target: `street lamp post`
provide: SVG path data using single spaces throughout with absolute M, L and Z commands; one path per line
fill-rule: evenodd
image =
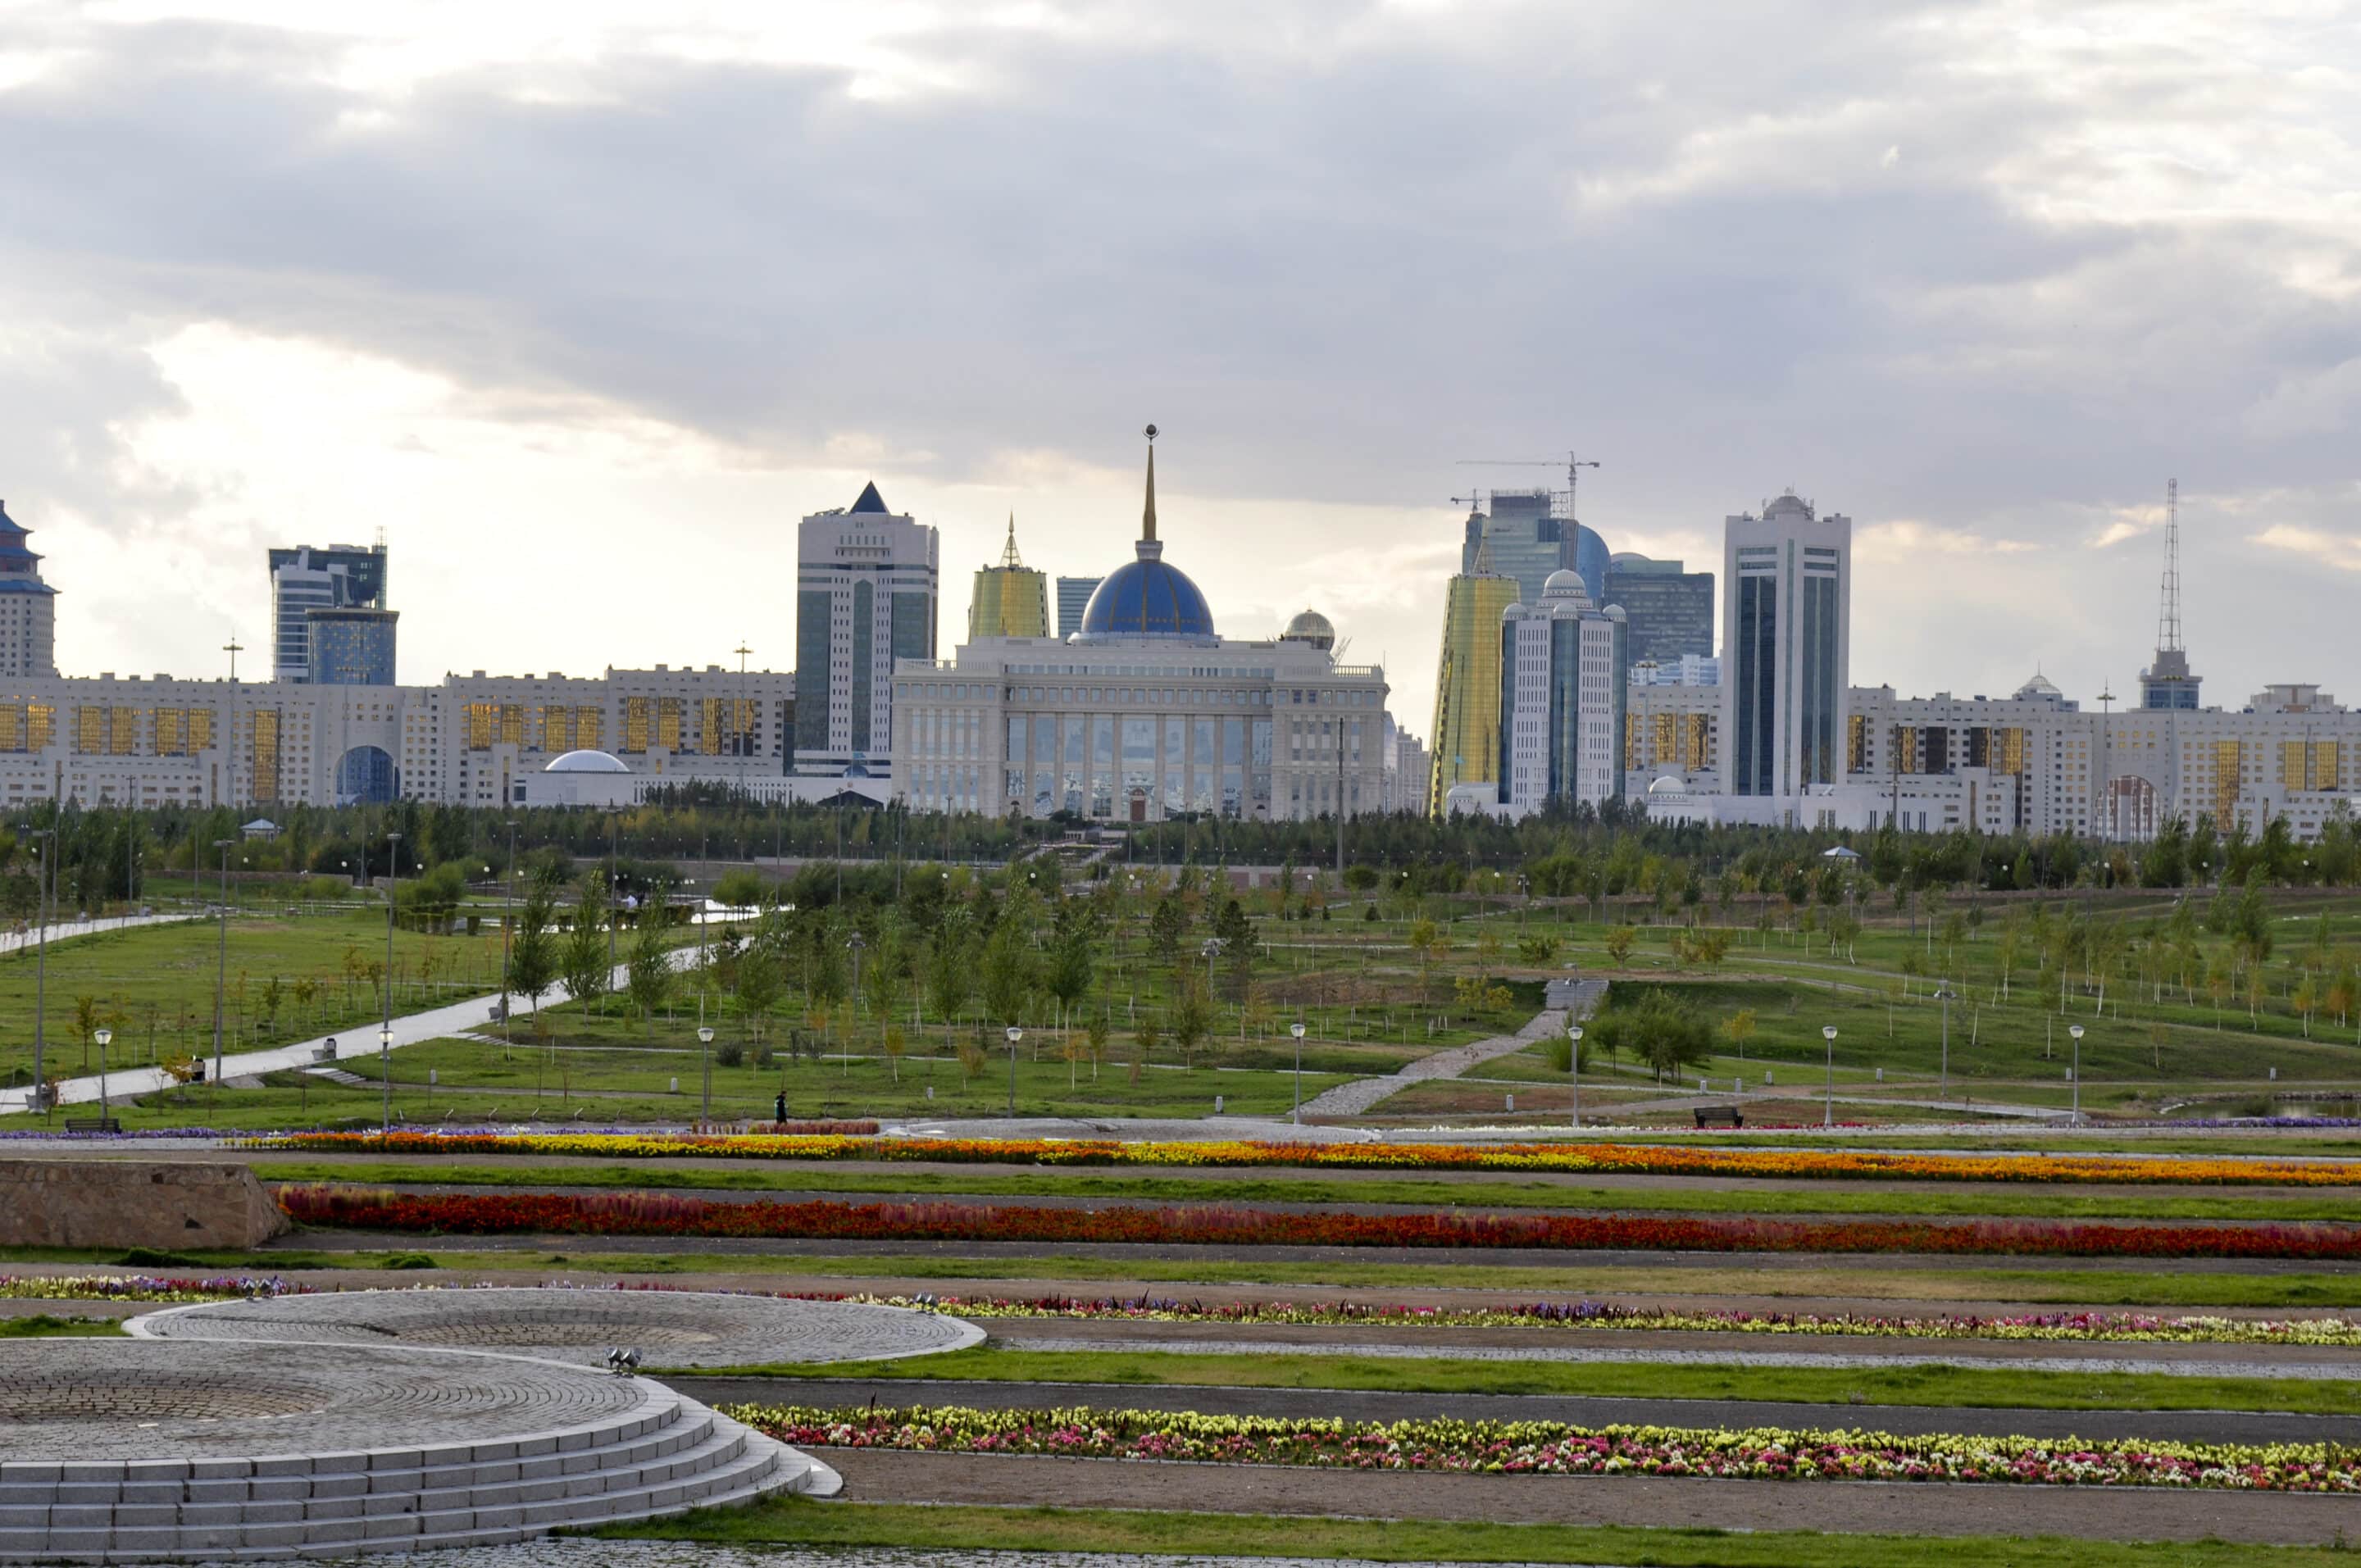
M 93 1037 L 99 1048 L 99 1076 L 101 1115 L 101 1129 L 104 1130 L 109 1113 L 107 1062 L 107 1048 L 113 1037 L 113 1032 L 110 1028 L 101 1027 L 94 1031 Z
M 213 1091 L 217 1092 L 223 1067 L 225 978 L 226 933 L 229 907 L 226 878 L 228 850 L 235 840 L 224 839 L 214 841 L 214 846 L 221 850 L 222 870 L 216 989 L 213 1033 L 214 1064 L 211 1084 Z
M 710 1100 L 712 1071 L 712 1058 L 711 1045 L 716 1032 L 711 1026 L 700 1025 L 697 1032 L 701 1046 L 702 1062 L 702 1088 L 700 1123 L 708 1123 L 710 1119 Z
M 1833 1045 L 1838 1034 L 1837 1026 L 1831 1025 L 1823 1026 L 1822 1032 L 1826 1047 L 1827 1062 L 1824 1109 L 1824 1127 L 1833 1127 Z
M 56 829 L 27 830 L 28 837 L 49 839 L 49 852 L 35 851 L 40 855 L 37 923 L 37 996 L 34 1025 L 35 1068 L 28 1106 L 38 1105 L 46 1114 L 54 1110 L 45 1072 L 45 1002 L 46 932 L 53 880 L 51 872 L 55 857 Z
M 1300 1126 L 1301 1105 L 1301 1082 L 1302 1042 L 1306 1033 L 1306 1025 L 1299 1020 L 1290 1026 L 1294 1044 L 1294 1106 L 1291 1121 Z
M 2079 1066 L 2079 1047 L 2084 1034 L 2084 1026 L 2078 1024 L 2070 1025 L 2069 1033 L 2073 1044 L 2072 1063 L 2070 1069 L 2072 1088 L 2071 1100 L 2071 1122 L 2079 1127 L 2081 1121 L 2079 1106 L 2081 1080 Z
M 1567 1030 L 1569 1040 L 1569 1069 L 1572 1095 L 1571 1126 L 1578 1131 L 1580 1125 L 1579 1079 L 1578 1062 L 1579 1047 L 1584 1036 L 1584 1029 L 1578 1022 L 1570 1022 Z
M 509 831 L 509 848 L 502 924 L 503 955 L 500 986 L 502 1036 L 504 1045 L 511 1041 L 510 980 L 511 927 L 513 922 L 517 822 L 511 818 L 507 824 Z
M 1942 1005 L 1942 1021 L 1940 1070 L 1938 1099 L 1948 1098 L 1948 1027 L 1949 1007 L 1955 995 L 1947 984 L 1942 984 L 1936 992 L 1936 998 Z
M 1017 1047 L 1022 1036 L 1022 1029 L 1012 1024 L 1005 1029 L 1005 1036 L 1009 1049 L 1009 1080 L 1007 1115 L 1013 1122 L 1017 1067 Z
M 388 915 L 383 1011 L 380 1031 L 381 1071 L 385 1087 L 385 1126 L 390 1133 L 390 1049 L 392 1032 L 390 1026 L 394 959 L 395 912 L 398 890 L 398 851 L 402 834 L 389 831 L 390 856 L 387 889 Z

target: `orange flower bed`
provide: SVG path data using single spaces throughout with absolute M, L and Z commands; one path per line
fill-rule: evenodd
M 2059 1184 L 2323 1187 L 2361 1184 L 2361 1166 L 2344 1162 L 2228 1157 L 2189 1158 L 2064 1154 L 1957 1156 L 1840 1149 L 1741 1149 L 1598 1143 L 1472 1145 L 1422 1144 L 1141 1143 L 1040 1139 L 951 1139 L 857 1136 L 602 1133 L 295 1133 L 247 1140 L 237 1146 L 252 1150 L 379 1154 L 389 1156 L 523 1154 L 653 1158 L 673 1157 L 1070 1167 L 1265 1168 L 1594 1174 Z

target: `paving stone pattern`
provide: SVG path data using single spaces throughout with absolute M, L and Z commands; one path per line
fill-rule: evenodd
M 451 1351 L 300 1343 L 69 1339 L 0 1343 L 0 1560 L 242 1560 L 517 1541 L 561 1526 L 653 1517 L 788 1490 L 833 1491 L 833 1471 L 661 1385 L 552 1362 Z
M 128 1325 L 134 1334 L 166 1339 L 419 1345 L 504 1352 L 600 1366 L 612 1346 L 638 1348 L 643 1367 L 730 1367 L 771 1363 L 877 1360 L 948 1351 L 982 1342 L 983 1331 L 957 1319 L 896 1308 L 717 1293 L 539 1288 L 468 1288 L 367 1291 L 210 1303 L 149 1314 Z

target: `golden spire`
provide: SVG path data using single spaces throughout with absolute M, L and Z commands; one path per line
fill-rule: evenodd
M 1013 510 L 1009 515 L 1007 537 L 1000 565 L 1001 569 L 1021 569 L 1023 565 L 1015 536 Z
M 1154 542 L 1157 538 L 1157 526 L 1153 456 L 1153 442 L 1158 433 L 1157 426 L 1151 423 L 1146 427 L 1145 433 L 1149 444 L 1147 466 L 1146 492 L 1142 538 L 1144 542 Z

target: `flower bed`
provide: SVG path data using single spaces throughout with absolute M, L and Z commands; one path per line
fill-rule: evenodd
M 1086 1167 L 1248 1168 L 1638 1174 L 1799 1179 L 2186 1185 L 2323 1186 L 2361 1185 L 2361 1168 L 2342 1162 L 2232 1158 L 2174 1158 L 2066 1154 L 1948 1156 L 1844 1149 L 1740 1149 L 1603 1143 L 1474 1145 L 1377 1144 L 1311 1145 L 1228 1141 L 1180 1143 L 670 1134 L 396 1133 L 295 1133 L 243 1140 L 236 1146 L 256 1150 L 413 1155 L 538 1154 L 615 1157 L 684 1157 Z
M 662 1194 L 410 1193 L 328 1185 L 294 1185 L 277 1190 L 281 1208 L 302 1223 L 365 1229 L 476 1234 L 545 1234 L 841 1240 L 1434 1248 L 1944 1254 L 2319 1259 L 2361 1258 L 2361 1229 L 2325 1224 L 2127 1225 L 2048 1221 L 1938 1223 L 1875 1220 L 1813 1221 L 1746 1216 L 1500 1215 L 1449 1211 L 1406 1213 L 1288 1212 L 1234 1206 L 1119 1206 L 1095 1210 L 978 1204 L 716 1201 Z
M 283 1278 L 235 1276 L 202 1277 L 183 1277 L 85 1275 L 0 1277 L 0 1299 L 113 1299 L 163 1303 L 198 1302 L 231 1299 L 309 1292 L 309 1287 L 291 1287 Z
M 1555 1422 L 1438 1420 L 1383 1423 L 1088 1409 L 986 1410 L 955 1407 L 825 1408 L 741 1405 L 723 1413 L 797 1447 L 832 1447 L 1301 1466 L 1333 1469 L 1722 1477 L 1799 1481 L 1851 1480 L 2128 1486 L 2345 1493 L 2361 1492 L 2361 1453 L 2322 1445 L 2099 1444 L 1947 1434 L 1905 1436 L 1861 1431 L 1692 1429 L 1644 1426 L 1576 1427 Z
M 2092 1311 L 2004 1315 L 1940 1314 L 1923 1317 L 1761 1313 L 1734 1310 L 1675 1311 L 1587 1299 L 1452 1309 L 1380 1303 L 1255 1301 L 1206 1303 L 1163 1299 L 885 1297 L 863 1295 L 838 1299 L 930 1310 L 966 1319 L 1045 1318 L 1335 1326 L 1529 1328 L 1537 1327 L 1653 1332 L 1749 1332 L 1773 1335 L 1894 1337 L 1922 1339 L 2235 1343 L 2361 1347 L 2361 1322 L 2343 1318 L 2267 1320 Z

